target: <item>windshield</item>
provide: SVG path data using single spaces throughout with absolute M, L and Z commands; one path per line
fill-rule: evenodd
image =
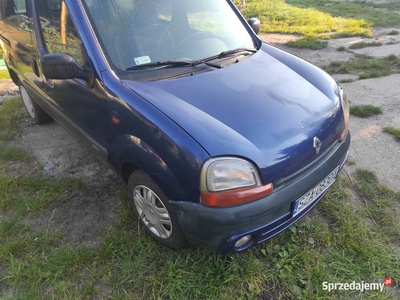
M 113 65 L 122 70 L 141 65 L 164 61 L 189 61 L 200 60 L 220 53 L 224 51 L 240 48 L 254 48 L 254 41 L 226 0 L 91 0 L 84 0 L 85 5 L 93 26 L 106 53 Z

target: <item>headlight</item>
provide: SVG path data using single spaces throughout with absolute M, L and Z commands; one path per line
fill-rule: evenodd
M 228 158 L 224 159 L 219 159 L 211 162 L 206 166 L 207 170 L 206 177 L 207 191 L 219 191 L 232 189 L 259 185 L 260 181 L 258 177 L 257 170 L 248 162 L 244 160 L 235 158 Z
M 258 174 L 258 170 L 249 162 L 245 160 L 233 157 L 212 158 L 204 164 L 201 174 L 200 188 L 201 194 L 201 203 L 208 206 L 217 206 L 219 207 L 237 205 L 256 200 L 272 193 L 272 184 L 262 185 Z
M 339 137 L 339 142 L 343 141 L 347 134 L 349 129 L 349 113 L 350 115 L 349 108 L 349 103 L 347 97 L 344 93 L 342 88 L 339 85 L 341 104 L 344 116 L 345 126 L 344 130 L 342 132 Z

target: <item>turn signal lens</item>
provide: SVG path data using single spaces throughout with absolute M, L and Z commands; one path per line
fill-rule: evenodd
M 202 205 L 213 207 L 226 207 L 238 205 L 250 202 L 256 200 L 260 199 L 269 195 L 273 192 L 273 185 L 274 184 L 270 183 L 266 185 L 249 188 L 243 188 L 225 191 L 216 192 L 200 191 L 201 200 L 200 200 Z

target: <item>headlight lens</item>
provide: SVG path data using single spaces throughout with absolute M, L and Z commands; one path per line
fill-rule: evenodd
M 233 158 L 231 159 L 222 159 L 211 162 L 208 166 L 206 179 L 208 191 L 220 191 L 238 188 L 249 187 L 259 185 L 259 179 L 257 174 L 257 170 L 248 162 L 241 159 Z
M 200 201 L 203 205 L 213 207 L 227 207 L 247 203 L 270 195 L 273 191 L 273 183 L 262 185 L 257 170 L 254 165 L 247 161 L 239 158 L 231 157 L 221 157 L 208 160 L 204 165 L 201 172 L 200 189 Z

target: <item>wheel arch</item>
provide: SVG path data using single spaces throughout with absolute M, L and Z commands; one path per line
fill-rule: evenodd
M 139 138 L 129 135 L 122 135 L 117 138 L 113 145 L 113 149 L 110 153 L 113 157 L 116 164 L 117 170 L 124 181 L 127 183 L 131 174 L 136 170 L 139 169 L 146 173 L 164 192 L 169 198 L 174 200 L 187 198 L 187 194 L 172 170 L 156 151 L 145 142 Z

